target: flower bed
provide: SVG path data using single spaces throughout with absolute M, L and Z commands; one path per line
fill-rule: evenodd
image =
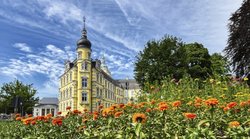
M 17 115 L 16 121 L 10 126 L 5 127 L 11 132 L 4 132 L 0 131 L 0 136 L 14 138 L 21 137 L 32 138 L 36 137 L 47 138 L 174 138 L 172 137 L 181 138 L 241 138 L 250 136 L 250 107 L 249 88 L 244 84 L 236 84 L 231 85 L 232 81 L 222 80 L 218 81 L 214 80 L 206 80 L 201 88 L 195 80 L 188 81 L 184 80 L 178 83 L 169 81 L 162 84 L 162 86 L 150 86 L 147 95 L 142 95 L 139 100 L 144 100 L 137 103 L 120 104 L 114 105 L 108 108 L 99 107 L 100 111 L 89 112 L 85 110 L 72 110 L 68 107 L 68 116 L 60 116 L 60 112 L 55 118 L 50 115 L 35 117 L 21 117 Z

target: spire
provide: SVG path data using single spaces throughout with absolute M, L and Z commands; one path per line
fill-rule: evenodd
M 87 38 L 87 31 L 85 25 L 85 21 L 86 19 L 84 15 L 83 20 L 83 28 L 81 32 L 82 32 L 82 36 L 81 37 L 77 42 L 77 48 L 81 48 L 79 47 L 83 48 L 83 47 L 87 48 L 91 48 L 91 43 Z
M 110 76 L 111 76 L 111 73 L 108 68 L 106 64 L 105 56 L 104 52 L 101 58 L 101 69 Z
M 82 37 L 87 38 L 87 31 L 85 27 L 85 22 L 86 20 L 85 16 L 83 17 L 83 21 L 84 25 L 83 23 Z

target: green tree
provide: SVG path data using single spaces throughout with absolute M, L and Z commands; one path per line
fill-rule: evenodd
M 226 56 L 230 59 L 234 70 L 237 74 L 237 75 L 241 76 L 247 72 L 249 72 L 250 71 L 247 71 L 249 66 L 250 68 L 250 9 L 250 0 L 244 0 L 242 5 L 236 12 L 232 14 L 231 19 L 230 17 L 229 30 L 230 34 L 228 40 L 228 46 L 223 50 L 226 52 Z
M 146 46 L 144 50 L 138 54 L 137 59 L 135 63 L 135 78 L 142 87 L 146 83 L 156 83 L 154 82 L 160 83 L 165 78 L 169 76 L 176 79 L 179 79 L 188 74 L 194 78 L 205 78 L 212 74 L 210 56 L 207 49 L 201 44 L 195 43 L 189 44 L 185 44 L 179 39 L 175 37 L 170 36 L 166 36 L 158 41 L 149 41 Z
M 3 84 L 2 88 L 1 86 L 0 97 L 0 112 L 13 113 L 14 108 L 14 104 L 17 102 L 16 106 L 17 106 L 19 113 L 23 108 L 23 112 L 30 113 L 32 113 L 33 106 L 38 102 L 38 98 L 34 96 L 37 92 L 32 86 L 32 84 L 28 85 L 23 84 L 23 83 L 18 80 L 15 80 L 15 81 L 8 83 Z
M 230 73 L 230 68 L 229 63 L 226 57 L 223 56 L 219 53 L 216 53 L 212 54 L 210 59 L 212 66 L 211 64 L 212 68 L 211 66 L 212 70 L 212 74 L 215 75 L 226 75 L 229 71 Z
M 193 78 L 202 78 L 204 79 L 212 74 L 211 65 L 210 56 L 206 47 L 205 49 L 202 44 L 196 43 L 191 43 L 186 45 L 185 46 L 186 53 L 185 60 L 186 58 L 187 73 Z
M 181 62 L 182 58 L 182 57 L 178 56 L 182 50 L 182 46 L 183 44 L 180 39 L 177 38 L 172 36 L 166 36 L 159 41 L 155 41 L 155 40 L 147 42 L 145 49 L 142 51 L 140 51 L 136 58 L 137 58 L 137 60 L 135 64 L 135 78 L 140 85 L 143 86 L 145 82 L 152 83 L 156 81 L 156 82 L 160 83 L 160 81 L 170 75 L 176 75 L 180 76 L 181 72 L 183 72 Z

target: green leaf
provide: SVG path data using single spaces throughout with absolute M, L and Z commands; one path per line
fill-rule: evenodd
M 140 134 L 141 127 L 141 123 L 138 123 L 135 128 L 135 132 L 138 137 Z
M 202 120 L 197 124 L 198 130 L 200 130 L 202 125 L 208 122 L 210 122 L 210 120 Z M 209 123 L 209 125 L 210 125 L 210 124 Z

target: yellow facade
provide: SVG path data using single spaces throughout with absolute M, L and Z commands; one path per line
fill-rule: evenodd
M 107 108 L 113 104 L 120 103 L 124 103 L 124 89 L 120 87 L 117 81 L 115 80 L 107 73 L 101 68 L 101 64 L 104 64 L 99 60 L 91 60 L 91 43 L 87 39 L 87 33 L 84 27 L 83 34 L 82 38 L 78 41 L 77 46 L 77 57 L 74 61 L 70 62 L 70 61 L 65 62 L 65 69 L 64 74 L 60 77 L 59 100 L 59 112 L 60 110 L 64 116 L 67 112 L 65 107 L 70 106 L 72 110 L 76 109 L 82 111 L 86 108 L 91 112 L 98 110 L 98 105 L 102 105 Z

